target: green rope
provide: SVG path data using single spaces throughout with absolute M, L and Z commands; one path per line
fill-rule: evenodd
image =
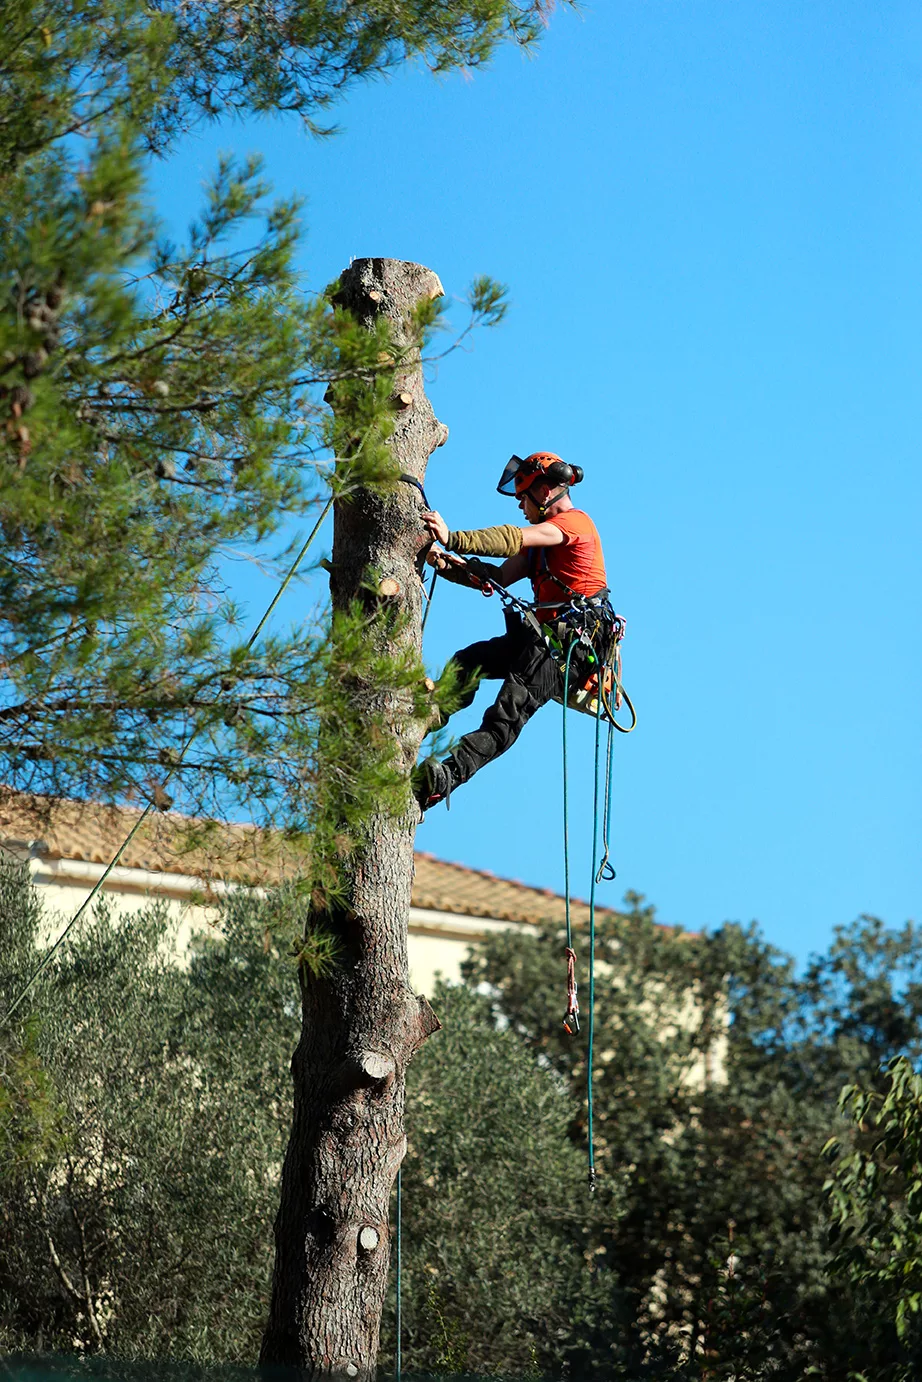
M 568 949 L 572 949 L 572 934 L 570 888 L 569 853 L 568 773 L 567 716 L 571 659 L 578 640 L 571 639 L 566 658 L 564 673 L 563 700 L 562 745 L 563 789 L 563 826 L 566 944 Z
M 594 1192 L 596 1185 L 593 1114 L 593 1069 L 595 1002 L 595 892 L 598 875 L 597 867 L 599 808 L 599 757 L 602 704 L 601 685 L 603 670 L 600 666 L 599 677 L 600 688 L 596 704 L 595 732 L 593 812 L 592 855 L 592 878 L 590 890 L 589 913 L 589 1017 L 587 1055 L 587 1125 L 588 1147 L 588 1181 L 590 1193 Z
M 3 1025 L 8 1022 L 63 943 L 99 893 L 131 842 L 155 807 L 153 801 L 148 803 L 86 898 L 53 945 L 33 972 L 3 1017 Z M 246 652 L 251 649 L 271 614 L 299 567 L 316 536 L 334 501 L 331 496 L 279 588 L 246 644 Z M 165 787 L 180 766 L 194 736 L 191 731 L 176 759 L 164 776 L 161 787 Z
M 610 838 L 611 806 L 613 779 L 613 756 L 615 727 L 609 718 L 608 722 L 608 735 L 606 759 L 606 772 L 602 834 L 603 854 L 595 878 L 595 882 L 614 881 L 617 876 L 616 871 L 610 860 Z
M 600 734 L 603 705 L 601 690 L 604 668 L 599 665 L 599 692 L 596 702 L 594 752 L 592 863 L 589 909 L 589 1012 L 587 1054 L 587 1107 L 588 1181 L 590 1193 L 595 1191 L 597 1177 L 595 1162 L 593 1079 L 595 1006 L 595 885 L 605 876 L 608 865 L 608 830 L 611 797 L 613 733 L 610 726 L 607 758 L 603 833 L 605 850 L 602 864 L 597 866 L 599 835 L 599 780 Z M 565 906 L 567 949 L 572 952 L 572 933 L 569 856 L 568 755 L 567 731 L 569 687 L 571 662 L 578 640 L 572 639 L 568 648 L 564 671 L 562 737 L 563 775 L 563 815 Z
M 395 1379 L 400 1382 L 402 1372 L 402 1167 L 398 1171 L 396 1185 L 396 1316 L 395 1324 L 396 1335 Z
M 4 1025 L 8 1022 L 63 943 L 70 932 L 86 911 L 121 858 L 125 850 L 151 812 L 154 808 L 152 803 L 148 803 L 101 876 L 61 934 L 36 968 L 4 1016 Z M 172 774 L 172 768 L 164 780 L 164 786 Z
M 335 496 L 331 495 L 323 509 L 313 528 L 301 548 L 293 564 L 284 578 L 277 592 L 250 637 L 246 646 L 247 652 L 252 647 L 300 566 L 303 559 L 313 542 L 328 513 L 334 502 Z

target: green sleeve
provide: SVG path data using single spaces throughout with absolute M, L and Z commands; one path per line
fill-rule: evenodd
M 523 543 L 522 529 L 513 523 L 476 530 L 463 530 L 450 532 L 446 544 L 447 549 L 462 555 L 472 555 L 502 557 L 506 558 L 517 555 L 522 549 Z

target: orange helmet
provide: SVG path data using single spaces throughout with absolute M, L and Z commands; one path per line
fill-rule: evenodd
M 570 465 L 554 453 L 536 452 L 523 459 L 514 454 L 505 468 L 497 489 L 501 494 L 519 498 L 539 479 L 544 480 L 550 487 L 559 486 L 566 488 L 581 481 L 584 473 L 580 467 Z

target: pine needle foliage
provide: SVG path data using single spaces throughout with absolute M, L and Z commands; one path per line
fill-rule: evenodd
M 556 0 L 444 0 L 435 7 L 427 0 L 394 0 L 386 5 L 369 0 L 343 4 L 336 0 L 261 0 L 243 5 L 210 0 L 191 6 L 172 0 L 158 0 L 155 8 L 175 21 L 175 39 L 171 55 L 175 74 L 169 101 L 161 112 L 156 132 L 161 139 L 196 119 L 234 110 L 279 111 L 295 113 L 314 134 L 331 132 L 327 113 L 334 100 L 357 82 L 380 75 L 407 61 L 418 61 L 436 74 L 479 67 L 488 62 L 498 45 L 509 41 L 527 52 L 540 40 Z
M 540 39 L 555 5 L 553 0 L 448 0 L 436 7 L 426 0 L 400 0 L 383 6 L 375 0 L 256 0 L 246 4 L 212 0 L 191 5 L 172 0 L 126 4 L 119 0 L 10 0 L 4 5 L 5 59 L 0 80 L 0 114 L 13 148 L 29 153 L 58 137 L 61 128 L 86 134 L 117 111 L 127 113 L 143 132 L 146 147 L 165 153 L 179 134 L 203 120 L 234 112 L 288 113 L 299 118 L 312 133 L 330 133 L 327 111 L 336 99 L 356 83 L 379 76 L 408 61 L 418 61 L 437 74 L 483 66 L 503 42 L 531 51 Z
M 294 267 L 302 230 L 297 202 L 272 200 L 257 158 L 220 160 L 184 244 L 165 239 L 148 205 L 143 172 L 150 147 L 166 150 L 178 129 L 221 106 L 292 109 L 307 117 L 345 84 L 417 53 L 438 69 L 483 61 L 503 37 L 529 44 L 538 34 L 544 6 L 477 0 L 437 12 L 417 1 L 392 7 L 335 4 L 144 6 L 133 0 L 71 0 L 64 6 L 13 0 L 0 35 L 0 706 L 0 781 L 32 793 L 178 805 L 192 816 L 235 814 L 297 834 L 315 831 L 316 883 L 326 886 L 351 824 L 373 804 L 406 802 L 384 748 L 383 722 L 346 723 L 339 678 L 348 673 L 401 687 L 422 684 L 422 668 L 373 656 L 367 607 L 330 619 L 321 606 L 288 635 L 267 631 L 250 647 L 244 613 L 227 594 L 227 559 L 246 555 L 280 576 L 299 544 L 281 538 L 283 527 L 313 519 L 330 492 L 343 500 L 364 486 L 387 489 L 397 482 L 390 449 L 393 380 L 407 358 L 443 326 L 437 303 L 420 308 L 407 344 L 395 345 L 384 318 L 369 332 L 336 304 L 336 287 L 307 295 Z M 480 279 L 471 289 L 469 329 L 501 320 L 505 304 L 500 286 Z M 336 805 L 336 822 L 324 825 L 325 802 Z

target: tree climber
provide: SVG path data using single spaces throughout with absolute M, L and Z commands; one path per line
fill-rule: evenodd
M 563 671 L 551 648 L 569 641 L 589 617 L 610 631 L 613 619 L 599 534 L 589 515 L 573 505 L 568 490 L 583 479 L 583 471 L 551 453 L 536 452 L 523 460 L 513 455 L 496 487 L 500 493 L 517 499 L 528 526 L 505 525 L 469 531 L 450 531 L 440 513 L 428 510 L 421 515 L 429 532 L 446 550 L 433 547 L 426 560 L 445 578 L 489 592 L 491 580 L 504 588 L 528 576 L 534 589 L 533 617 L 505 608 L 506 631 L 503 636 L 478 642 L 455 653 L 452 660 L 461 673 L 462 697 L 458 709 L 471 705 L 481 678 L 500 679 L 503 684 L 493 705 L 486 711 L 479 729 L 462 736 L 452 754 L 443 761 L 428 760 L 416 771 L 415 796 L 423 812 L 445 798 L 484 765 L 508 749 L 536 710 L 563 691 Z M 579 685 L 590 672 L 592 651 L 586 641 L 575 648 L 571 662 L 571 685 Z M 506 558 L 498 568 L 480 561 L 482 555 Z

